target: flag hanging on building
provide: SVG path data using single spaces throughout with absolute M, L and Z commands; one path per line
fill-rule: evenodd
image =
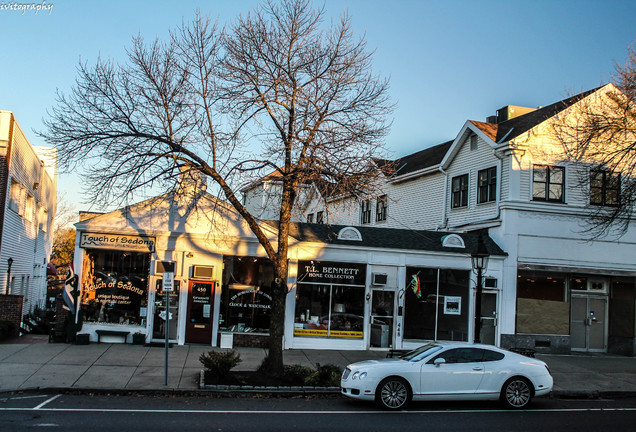
M 413 291 L 417 298 L 421 298 L 421 289 L 419 277 L 419 271 L 418 273 L 413 275 L 411 280 L 410 287 Z
M 71 265 L 68 271 L 63 292 L 63 297 L 65 304 L 64 308 L 70 311 L 74 316 L 75 312 L 75 298 L 73 294 L 76 284 L 73 283 L 76 279 L 74 272 L 73 266 Z

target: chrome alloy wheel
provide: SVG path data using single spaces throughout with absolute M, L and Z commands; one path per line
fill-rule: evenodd
M 399 409 L 405 406 L 408 402 L 410 398 L 409 389 L 406 383 L 401 378 L 388 378 L 380 384 L 379 402 L 380 402 L 382 406 L 388 409 Z
M 530 401 L 532 397 L 532 391 L 528 382 L 528 381 L 522 378 L 514 378 L 505 383 L 502 397 L 503 401 L 509 408 L 521 408 L 527 405 Z

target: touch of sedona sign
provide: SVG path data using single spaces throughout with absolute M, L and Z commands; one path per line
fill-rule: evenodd
M 153 237 L 126 235 L 118 235 L 95 233 L 82 233 L 80 239 L 80 248 L 86 248 L 107 249 L 128 250 L 142 252 L 153 252 L 155 241 Z

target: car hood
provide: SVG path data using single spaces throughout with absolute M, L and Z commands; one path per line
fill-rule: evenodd
M 348 367 L 353 370 L 358 369 L 363 369 L 361 368 L 367 369 L 386 366 L 387 364 L 404 362 L 404 360 L 397 358 L 387 358 L 385 359 L 369 360 L 357 362 L 349 365 Z

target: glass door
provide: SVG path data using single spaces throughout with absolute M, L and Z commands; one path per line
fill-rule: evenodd
M 607 348 L 606 328 L 607 328 L 606 318 L 607 312 L 607 297 L 603 296 L 573 295 L 571 307 L 571 349 L 575 351 L 598 352 L 605 352 Z
M 496 345 L 496 340 L 498 319 L 497 318 L 497 292 L 482 292 L 481 313 L 481 322 L 480 341 L 485 344 Z
M 372 290 L 371 309 L 371 320 L 370 347 L 393 348 L 395 298 L 395 292 L 375 289 Z
M 167 315 L 166 310 L 166 294 L 162 288 L 162 280 L 158 278 L 156 288 L 154 306 L 153 328 L 152 339 L 157 340 L 165 341 L 166 332 L 166 319 Z M 171 341 L 176 342 L 177 338 L 179 299 L 179 281 L 175 280 L 173 290 L 169 296 L 169 305 L 168 312 L 170 313 L 169 320 L 169 332 L 168 336 Z

